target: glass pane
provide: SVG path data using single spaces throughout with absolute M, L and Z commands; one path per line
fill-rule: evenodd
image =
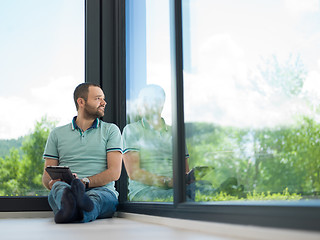
M 46 195 L 47 192 L 42 185 L 41 180 L 43 169 L 43 161 L 42 156 L 47 137 L 53 126 L 59 126 L 71 121 L 76 112 L 72 96 L 75 86 L 84 81 L 84 1 L 72 0 L 68 1 L 60 0 L 53 1 L 31 0 L 27 1 L 19 0 L 6 0 L 0 2 L 0 77 L 1 81 L 0 96 L 0 110 L 1 114 L 0 123 L 0 196 Z
M 129 190 L 128 199 L 131 201 L 152 201 L 169 202 L 173 201 L 172 178 L 172 137 L 170 125 L 171 125 L 171 76 L 170 53 L 169 1 L 157 0 L 128 0 L 126 3 L 126 18 L 127 56 L 127 126 L 123 129 L 124 149 L 124 161 L 129 178 Z
M 281 1 L 183 0 L 184 52 L 184 83 L 186 140 L 190 156 L 190 167 L 194 168 L 196 195 L 196 201 L 257 200 L 286 200 L 319 199 L 320 191 L 320 117 L 319 113 L 320 89 L 320 8 L 318 0 L 295 1 L 287 0 Z

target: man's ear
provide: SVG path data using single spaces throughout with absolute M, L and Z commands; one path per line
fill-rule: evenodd
M 85 100 L 82 98 L 78 98 L 77 101 L 79 107 L 84 105 L 85 104 Z

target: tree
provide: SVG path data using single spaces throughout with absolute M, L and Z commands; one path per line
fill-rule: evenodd
M 305 69 L 304 65 L 299 55 L 294 58 L 292 53 L 284 63 L 280 63 L 276 56 L 268 59 L 263 59 L 263 65 L 259 67 L 262 76 L 266 82 L 272 89 L 275 94 L 283 94 L 289 97 L 298 96 L 301 92 L 307 73 Z
M 44 162 L 43 157 L 44 148 L 50 131 L 55 127 L 55 122 L 48 121 L 46 117 L 43 117 L 40 122 L 36 122 L 34 131 L 24 138 L 21 149 L 23 154 L 19 156 L 19 149 L 11 148 L 10 155 L 0 159 L 1 166 L 0 171 L 0 180 L 1 184 L 0 191 L 0 195 L 35 195 L 44 191 L 41 180 L 42 176 Z
M 26 137 L 22 144 L 22 150 L 24 153 L 21 163 L 21 173 L 20 177 L 19 182 L 24 189 L 27 189 L 32 191 L 42 189 L 42 181 L 41 183 L 44 162 L 43 161 L 43 154 L 46 142 L 50 132 L 56 123 L 48 121 L 46 117 L 43 117 L 40 122 L 36 122 L 35 128 L 33 133 Z
M 0 194 L 1 196 L 12 195 L 18 195 L 22 192 L 20 192 L 20 187 L 17 179 L 16 178 L 20 171 L 20 157 L 18 149 L 12 148 L 9 155 L 4 158 L 0 158 L 0 166 L 1 164 L 0 173 L 0 181 L 1 185 L 0 190 Z

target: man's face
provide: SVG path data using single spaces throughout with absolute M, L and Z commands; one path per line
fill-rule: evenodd
M 85 105 L 84 112 L 87 118 L 93 118 L 93 119 L 102 117 L 104 116 L 105 106 L 106 106 L 105 97 L 103 92 L 101 88 L 93 86 L 90 86 L 89 88 L 87 102 L 86 100 Z

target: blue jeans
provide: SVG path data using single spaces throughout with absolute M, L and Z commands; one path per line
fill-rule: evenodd
M 115 195 L 108 188 L 104 187 L 98 187 L 87 190 L 86 193 L 93 202 L 94 206 L 93 210 L 90 212 L 83 211 L 83 219 L 79 222 L 89 222 L 99 218 L 107 218 L 112 217 L 116 210 L 117 204 L 118 206 L 118 201 Z M 59 211 L 61 207 L 61 200 L 64 188 L 70 188 L 70 185 L 64 182 L 59 181 L 54 184 L 48 196 L 48 201 L 55 215 Z

